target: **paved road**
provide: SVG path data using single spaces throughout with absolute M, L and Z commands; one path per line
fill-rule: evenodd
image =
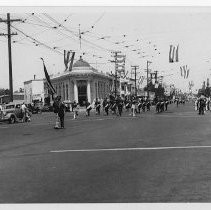
M 108 116 L 92 116 L 88 118 L 81 115 L 77 120 L 72 120 L 72 114 L 68 113 L 65 119 L 65 130 L 53 130 L 54 121 L 54 113 L 44 113 L 40 115 L 34 115 L 32 122 L 24 124 L 20 123 L 12 125 L 0 124 L 0 203 L 90 203 L 161 202 L 211 202 L 211 112 L 203 116 L 199 116 L 193 109 L 193 104 L 180 105 L 178 108 L 173 104 L 166 113 L 155 114 L 154 110 L 133 118 L 126 113 L 122 117 Z

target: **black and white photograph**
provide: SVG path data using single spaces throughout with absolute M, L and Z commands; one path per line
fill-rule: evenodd
M 211 23 L 211 7 L 149 7 L 145 6 L 113 7 L 80 6 L 76 7 L 21 8 L 3 9 L 0 14 L 0 204 L 74 204 L 163 203 L 211 203 Z

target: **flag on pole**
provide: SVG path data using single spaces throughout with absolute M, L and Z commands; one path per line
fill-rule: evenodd
M 55 94 L 56 92 L 54 88 L 51 83 L 50 77 L 47 71 L 43 58 L 40 59 L 44 62 L 43 63 L 44 71 L 47 84 L 48 88 L 48 89 L 51 95 Z

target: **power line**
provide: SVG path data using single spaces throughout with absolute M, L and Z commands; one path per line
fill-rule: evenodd
M 33 43 L 34 41 L 36 45 L 36 41 L 39 45 L 41 45 L 47 48 L 47 49 L 51 49 L 50 50 L 58 53 L 63 55 L 63 53 L 59 52 L 61 51 L 56 50 L 53 48 L 38 40 L 29 35 L 27 35 L 27 34 L 16 27 L 15 26 L 11 26 L 14 28 L 25 36 L 29 39 L 33 40 Z

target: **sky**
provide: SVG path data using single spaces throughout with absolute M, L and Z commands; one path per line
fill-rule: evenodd
M 17 32 L 18 35 L 12 36 L 13 89 L 16 90 L 24 86 L 22 82 L 32 79 L 36 74 L 36 78 L 44 78 L 43 66 L 40 57 L 44 58 L 47 69 L 50 75 L 63 72 L 65 68 L 64 63 L 63 50 L 71 50 L 76 52 L 75 61 L 81 56 L 95 68 L 104 72 L 114 72 L 114 63 L 111 63 L 113 51 L 119 51 L 126 56 L 126 71 L 130 75 L 132 65 L 139 65 L 138 76 L 146 76 L 147 60 L 152 62 L 149 67 L 152 72 L 157 71 L 159 76 L 163 75 L 165 84 L 172 84 L 183 91 L 188 91 L 188 82 L 193 81 L 194 85 L 193 90 L 201 88 L 203 81 L 210 77 L 211 71 L 211 29 L 210 25 L 211 15 L 211 9 L 201 7 L 173 7 L 129 7 L 125 8 L 119 7 L 112 8 L 108 7 L 72 7 L 63 9 L 54 9 L 38 11 L 29 11 L 25 10 L 17 13 L 11 13 L 11 19 L 20 19 L 24 21 L 20 22 L 13 22 L 11 29 L 13 33 Z M 7 37 L 0 36 L 0 88 L 9 88 Z M 179 63 L 169 63 L 169 49 L 170 45 L 179 45 Z M 187 64 L 190 73 L 187 79 L 181 78 L 180 67 Z M 0 23 L 0 33 L 7 33 L 7 27 L 5 23 Z M 7 13 L 0 13 L 0 18 L 5 19 Z M 79 38 L 79 27 L 81 32 L 81 48 Z M 144 81 L 143 87 L 147 81 Z

